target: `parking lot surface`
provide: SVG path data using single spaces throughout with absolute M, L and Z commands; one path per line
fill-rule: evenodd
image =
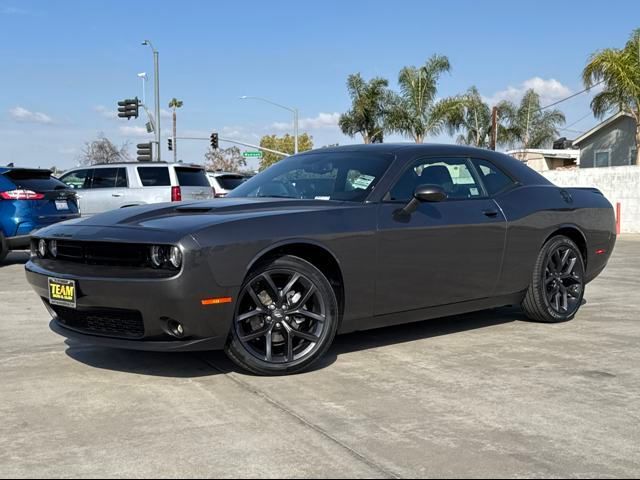
M 326 360 L 315 371 L 291 377 L 261 379 L 238 372 L 220 352 L 197 354 L 162 354 L 120 351 L 66 343 L 48 329 L 49 318 L 39 299 L 28 289 L 23 270 L 26 255 L 14 252 L 0 268 L 0 477 L 246 477 L 488 477 L 638 477 L 640 465 L 640 236 L 621 236 L 608 269 L 587 289 L 586 304 L 574 321 L 554 326 L 527 322 L 515 307 L 338 337 Z

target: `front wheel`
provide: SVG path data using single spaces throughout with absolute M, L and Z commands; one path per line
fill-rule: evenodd
M 338 308 L 336 296 L 328 280 L 315 266 L 300 258 L 292 256 L 283 256 L 262 264 L 249 275 L 242 288 L 237 303 L 234 321 L 226 352 L 230 359 L 243 369 L 259 375 L 284 375 L 303 371 L 319 360 L 332 344 L 338 325 Z
M 549 323 L 556 323 L 570 320 L 575 316 L 582 304 L 585 286 L 584 282 L 585 270 L 583 257 L 577 245 L 569 238 L 562 236 L 556 236 L 549 240 L 543 247 L 535 264 L 532 281 L 522 305 L 527 316 L 534 321 Z

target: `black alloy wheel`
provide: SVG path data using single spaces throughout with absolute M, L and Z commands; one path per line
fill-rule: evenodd
M 546 297 L 549 304 L 557 313 L 562 314 L 571 313 L 576 311 L 582 298 L 583 285 L 582 270 L 579 266 L 579 259 L 580 253 L 574 250 L 569 246 L 559 246 L 549 257 L 545 271 L 545 283 Z
M 269 375 L 293 373 L 306 369 L 326 351 L 333 340 L 337 327 L 337 305 L 335 295 L 326 277 L 310 263 L 296 257 L 281 257 L 258 269 L 245 282 L 238 299 L 230 343 L 226 349 L 230 358 L 242 367 L 254 373 Z
M 564 236 L 556 236 L 549 240 L 542 248 L 534 268 L 532 281 L 522 305 L 525 312 L 530 319 L 542 322 L 553 323 L 571 320 L 576 314 L 582 305 L 585 289 L 585 270 L 584 261 L 581 251 L 572 240 Z

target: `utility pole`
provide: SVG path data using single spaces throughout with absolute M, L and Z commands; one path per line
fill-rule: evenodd
M 496 150 L 498 131 L 498 109 L 495 105 L 492 110 L 492 121 L 491 132 L 490 149 L 495 151 Z
M 531 111 L 531 103 L 533 95 L 533 93 L 532 92 L 529 96 L 528 107 L 527 116 L 526 131 L 524 141 L 524 149 L 528 148 L 529 138 L 530 115 Z
M 154 48 L 152 43 L 148 40 L 145 40 L 142 45 L 150 47 L 153 51 L 154 63 L 154 80 L 155 102 L 155 122 L 156 144 L 157 147 L 156 152 L 156 161 L 161 161 L 161 130 L 160 107 L 159 77 L 159 52 Z

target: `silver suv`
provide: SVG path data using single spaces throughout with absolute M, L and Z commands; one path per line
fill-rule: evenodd
M 144 163 L 131 163 L 107 164 L 76 168 L 65 173 L 59 180 L 76 190 L 82 215 L 89 216 L 110 210 L 147 204 L 188 200 L 202 200 L 214 198 L 214 193 L 203 167 L 195 165 L 167 163 L 162 162 Z

